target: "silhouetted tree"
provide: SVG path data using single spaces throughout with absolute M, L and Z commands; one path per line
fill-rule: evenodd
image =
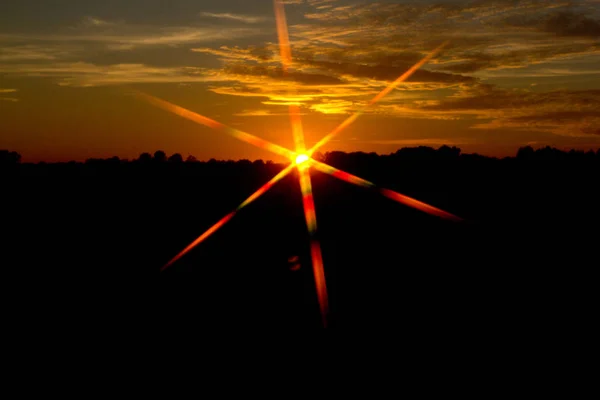
M 558 149 L 548 146 L 544 147 L 535 151 L 535 155 L 536 159 L 549 160 L 556 161 L 567 158 L 567 153 Z
M 12 165 L 20 163 L 21 159 L 21 155 L 19 153 L 15 152 L 14 151 L 10 152 L 7 150 L 0 150 L 0 164 L 7 165 Z
M 189 163 L 193 163 L 198 162 L 197 158 L 195 156 L 191 155 L 190 155 L 186 158 L 185 162 Z
M 518 149 L 517 155 L 517 159 L 526 160 L 524 159 L 529 159 L 533 158 L 534 154 L 534 149 L 530 146 L 525 146 L 527 147 L 522 147 Z
M 423 160 L 421 161 L 429 160 L 427 161 L 436 159 L 437 154 L 436 150 L 430 147 L 424 146 L 417 146 L 419 147 L 405 148 L 400 149 L 393 155 L 399 159 L 408 160 Z
M 164 151 L 160 150 L 159 150 L 154 153 L 154 157 L 153 158 L 155 162 L 165 162 L 167 159 L 166 153 Z
M 180 153 L 175 153 L 168 158 L 168 161 L 171 163 L 181 163 L 183 162 L 183 158 Z
M 146 163 L 152 161 L 152 155 L 149 153 L 146 152 L 139 155 L 138 161 L 141 162 Z
M 584 152 L 581 150 L 579 150 L 571 149 L 568 154 L 570 158 L 583 158 Z
M 450 147 L 446 145 L 442 145 L 437 151 L 440 158 L 448 160 L 449 159 L 456 159 L 460 156 L 461 150 L 461 149 L 454 146 L 450 148 Z

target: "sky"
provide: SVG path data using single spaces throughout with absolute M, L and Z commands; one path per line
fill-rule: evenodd
M 198 159 L 280 159 L 272 154 L 159 109 L 130 94 L 137 89 L 284 146 L 294 148 L 287 106 L 295 103 L 301 109 L 307 144 L 314 144 L 427 54 L 448 40 L 445 49 L 321 150 L 361 151 L 388 154 L 404 146 L 458 146 L 465 152 L 501 157 L 514 155 L 520 146 L 600 149 L 600 0 L 495 0 L 458 1 L 450 0 L 371 1 L 343 0 L 285 0 L 294 65 L 287 77 L 282 72 L 272 0 L 3 0 L 0 4 L 0 148 L 21 152 L 24 161 L 63 161 L 112 156 L 133 159 L 141 153 L 163 150 L 169 154 L 195 155 Z

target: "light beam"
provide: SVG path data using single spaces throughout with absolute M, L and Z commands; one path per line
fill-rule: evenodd
M 274 4 L 277 29 L 283 73 L 286 75 L 290 72 L 292 65 L 291 45 L 289 39 L 289 33 L 284 6 L 280 0 L 274 0 Z M 289 104 L 289 112 L 295 146 L 296 151 L 300 153 L 306 151 L 299 105 L 295 104 Z M 292 81 L 290 84 L 292 91 L 294 88 Z
M 160 269 L 164 271 L 188 253 L 194 248 L 207 239 L 219 229 L 233 218 L 237 213 L 239 211 L 254 201 L 261 196 L 293 170 L 295 164 L 291 164 L 283 170 L 250 196 L 233 211 L 224 217 L 200 236 L 184 249 Z
M 303 199 L 303 204 L 307 228 L 310 236 L 311 248 L 311 258 L 317 294 L 322 320 L 323 326 L 327 328 L 327 319 L 329 311 L 329 304 L 327 288 L 323 263 L 320 244 L 316 237 L 317 231 L 317 222 L 310 174 L 308 169 L 299 167 L 298 170 L 300 183 Z
M 319 243 L 316 237 L 317 227 L 316 213 L 315 211 L 310 173 L 306 163 L 310 158 L 305 152 L 306 148 L 299 106 L 295 104 L 290 104 L 289 109 L 290 118 L 295 145 L 295 149 L 298 155 L 295 159 L 299 175 L 299 179 L 303 198 L 303 203 L 306 221 L 311 241 L 311 257 L 316 288 L 322 318 L 323 326 L 327 327 L 328 303 L 328 297 L 325 278 L 322 256 Z M 290 42 L 284 6 L 281 0 L 274 0 L 274 4 L 281 57 L 284 74 L 288 73 L 292 64 L 292 59 Z
M 370 107 L 375 104 L 388 94 L 400 84 L 410 77 L 415 72 L 439 53 L 448 43 L 447 41 L 435 49 L 425 57 L 418 62 L 378 94 L 362 109 L 356 112 L 349 117 L 331 132 L 323 138 L 314 146 L 310 150 L 308 154 L 312 156 L 312 154 L 331 140 L 349 126 Z
M 266 150 L 293 160 L 297 154 L 283 147 L 270 142 L 266 140 L 242 131 L 228 126 L 189 110 L 166 101 L 139 91 L 134 91 L 135 95 L 153 105 L 172 113 L 197 123 L 223 132 L 240 140 Z
M 457 222 L 462 221 L 463 219 L 450 213 L 410 197 L 391 190 L 378 187 L 373 183 L 361 178 L 310 158 L 310 164 L 318 170 L 339 179 L 352 184 L 370 189 L 376 190 L 387 198 L 429 214 L 445 219 Z

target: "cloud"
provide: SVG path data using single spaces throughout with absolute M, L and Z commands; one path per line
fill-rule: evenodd
M 350 75 L 361 78 L 367 78 L 380 81 L 394 81 L 414 64 L 394 65 L 370 65 L 354 63 L 347 63 L 323 61 L 307 61 L 306 64 L 325 70 L 339 73 L 343 75 Z M 455 83 L 472 82 L 475 78 L 443 72 L 434 72 L 424 69 L 420 69 L 413 74 L 406 82 L 425 82 L 448 83 Z
M 405 72 L 417 61 L 425 55 L 421 52 L 406 52 L 391 54 L 384 52 L 368 52 L 357 53 L 360 62 L 340 62 L 327 59 L 328 52 L 314 53 L 313 48 L 297 44 L 294 48 L 294 63 L 291 72 L 283 74 L 276 45 L 267 44 L 261 47 L 252 47 L 244 48 L 223 46 L 217 49 L 205 48 L 196 48 L 191 51 L 199 52 L 216 56 L 221 60 L 222 66 L 212 77 L 215 81 L 219 80 L 232 84 L 215 86 L 209 89 L 218 94 L 245 97 L 262 97 L 267 99 L 263 104 L 277 105 L 293 103 L 322 114 L 343 114 L 356 111 L 392 81 Z M 474 78 L 446 72 L 419 70 L 402 87 L 403 91 L 410 90 L 430 91 L 471 82 L 475 82 Z M 392 65 L 377 64 L 391 61 Z M 395 99 L 397 92 L 387 98 Z
M 541 63 L 559 58 L 577 57 L 598 50 L 598 29 L 600 22 L 597 6 L 585 0 L 556 2 L 532 0 L 512 1 L 484 1 L 432 3 L 428 2 L 392 3 L 372 3 L 346 4 L 323 10 L 317 8 L 305 17 L 319 24 L 304 24 L 292 26 L 292 34 L 300 44 L 311 47 L 310 43 L 319 42 L 319 46 L 329 43 L 333 49 L 318 49 L 312 46 L 319 54 L 335 54 L 339 57 L 346 53 L 346 59 L 362 54 L 368 58 L 368 50 L 391 55 L 434 47 L 445 40 L 451 40 L 451 45 L 434 64 L 446 67 L 444 71 L 464 74 L 484 70 L 522 67 L 535 63 Z
M 9 40 L 2 41 L 2 35 L 0 35 L 0 43 L 4 43 L 0 50 L 0 63 L 4 63 L 28 61 L 44 61 L 55 60 L 59 58 L 68 56 L 74 49 L 73 47 L 35 44 L 23 44 L 13 43 Z
M 448 120 L 461 120 L 462 125 L 480 129 L 503 129 L 536 131 L 566 136 L 588 135 L 598 133 L 600 117 L 594 109 L 600 98 L 594 90 L 567 90 L 572 79 L 598 74 L 594 61 L 600 54 L 598 35 L 598 2 L 565 0 L 551 2 L 539 0 L 506 1 L 480 0 L 465 2 L 358 2 L 318 0 L 285 2 L 304 5 L 296 10 L 304 13 L 304 20 L 290 26 L 294 65 L 286 76 L 280 68 L 279 44 L 270 42 L 233 46 L 229 41 L 265 34 L 258 26 L 239 26 L 235 23 L 256 24 L 266 20 L 262 17 L 229 13 L 201 13 L 206 19 L 201 26 L 151 26 L 86 17 L 76 26 L 47 35 L 0 34 L 0 74 L 50 78 L 64 86 L 95 86 L 144 82 L 171 83 L 204 82 L 213 93 L 242 98 L 261 105 L 256 109 L 243 104 L 237 116 L 269 116 L 282 114 L 281 106 L 299 105 L 304 113 L 345 114 L 360 110 L 380 91 L 433 49 L 449 39 L 450 45 L 368 112 L 390 117 Z M 173 67 L 159 67 L 136 55 L 160 47 L 177 47 L 184 51 L 191 50 L 193 59 L 211 56 L 221 63 L 207 68 L 190 67 L 190 60 L 173 60 Z M 563 77 L 560 88 L 551 83 L 531 89 L 534 78 Z M 111 53 L 110 65 L 101 65 L 89 56 L 102 51 Z M 507 89 L 519 76 L 529 89 Z M 223 21 L 232 21 L 233 28 L 223 29 Z M 589 89 L 598 88 L 590 80 Z
M 20 51 L 26 54 L 27 46 L 31 47 L 41 55 L 47 53 L 42 50 L 49 42 L 51 47 L 59 48 L 67 46 L 71 49 L 85 50 L 85 46 L 90 43 L 102 44 L 106 49 L 130 50 L 141 47 L 190 45 L 246 38 L 261 33 L 260 29 L 254 28 L 231 28 L 225 29 L 221 26 L 158 26 L 129 24 L 122 22 L 112 22 L 86 17 L 80 25 L 48 34 L 0 34 L 0 44 L 2 48 L 8 48 L 8 58 L 13 53 Z
M 266 46 L 250 46 L 246 48 L 222 46 L 217 49 L 204 47 L 202 48 L 194 48 L 190 51 L 195 52 L 209 54 L 217 56 L 225 62 L 236 61 L 253 61 L 259 63 L 272 62 L 279 63 L 279 60 L 275 59 L 277 49 L 273 46 L 270 48 Z
M 0 65 L 0 73 L 24 77 L 54 78 L 60 86 L 69 86 L 84 87 L 114 85 L 137 83 L 174 83 L 205 82 L 211 80 L 210 75 L 204 70 L 196 68 L 183 67 L 169 68 L 155 67 L 142 64 L 119 64 L 104 66 L 81 62 L 73 63 L 35 64 L 22 64 Z
M 345 114 L 349 112 L 354 106 L 354 102 L 346 100 L 340 99 L 324 99 L 323 101 L 317 104 L 311 104 L 310 109 L 318 112 L 324 114 Z
M 292 71 L 284 75 L 283 69 L 278 66 L 266 67 L 266 66 L 242 64 L 233 64 L 225 67 L 224 72 L 236 75 L 253 76 L 267 78 L 267 77 L 284 81 L 294 81 L 298 83 L 309 85 L 333 85 L 345 83 L 339 77 L 324 74 L 301 72 Z
M 592 135 L 599 135 L 600 137 L 600 128 L 598 127 L 594 127 L 596 128 L 588 128 L 584 129 L 584 133 Z
M 519 123 L 544 122 L 549 122 L 555 124 L 566 123 L 564 122 L 580 121 L 587 118 L 600 118 L 600 111 L 595 111 L 591 110 L 585 111 L 562 111 L 558 111 L 550 112 L 546 112 L 538 114 L 519 116 L 507 119 L 507 121 Z
M 6 97 L 2 95 L 13 94 L 19 91 L 17 90 L 19 89 L 5 88 L 0 88 L 0 101 L 17 102 L 19 101 L 19 99 L 14 97 Z
M 556 9 L 552 8 L 547 12 L 539 14 L 515 14 L 511 15 L 504 20 L 504 23 L 509 26 L 531 29 L 554 34 L 558 36 L 563 36 L 570 37 L 574 36 L 594 38 L 600 36 L 600 21 L 586 14 L 585 10 L 576 11 L 569 9 Z
M 234 114 L 234 116 L 243 117 L 260 117 L 281 116 L 289 116 L 289 112 L 274 112 L 270 110 L 262 109 L 258 109 L 256 110 L 245 110 L 241 112 Z M 306 115 L 305 113 L 301 113 L 298 115 Z
M 82 19 L 81 23 L 83 26 L 94 27 L 103 27 L 112 26 L 116 25 L 116 23 L 105 20 L 99 18 L 88 16 Z
M 206 17 L 230 20 L 242 22 L 250 24 L 254 24 L 266 21 L 266 17 L 243 15 L 239 14 L 225 13 L 217 13 L 203 12 L 199 15 Z
M 589 18 L 582 14 L 576 14 L 572 12 L 561 12 L 554 15 L 546 21 L 545 28 L 546 32 L 552 32 L 562 36 L 581 36 L 600 37 L 600 21 Z
M 454 116 L 466 116 L 482 121 L 471 126 L 476 129 L 506 129 L 548 132 L 556 135 L 577 137 L 586 136 L 600 127 L 600 112 L 596 109 L 600 101 L 600 90 L 557 90 L 546 92 L 535 92 L 528 90 L 504 89 L 488 85 L 479 85 L 470 88 L 452 97 L 439 101 L 435 104 L 415 105 L 412 110 L 417 115 L 434 117 L 447 115 Z

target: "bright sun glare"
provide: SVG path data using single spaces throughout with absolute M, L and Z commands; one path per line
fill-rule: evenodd
M 296 164 L 299 165 L 303 163 L 304 163 L 309 160 L 309 159 L 308 155 L 304 154 L 299 154 L 296 158 Z

